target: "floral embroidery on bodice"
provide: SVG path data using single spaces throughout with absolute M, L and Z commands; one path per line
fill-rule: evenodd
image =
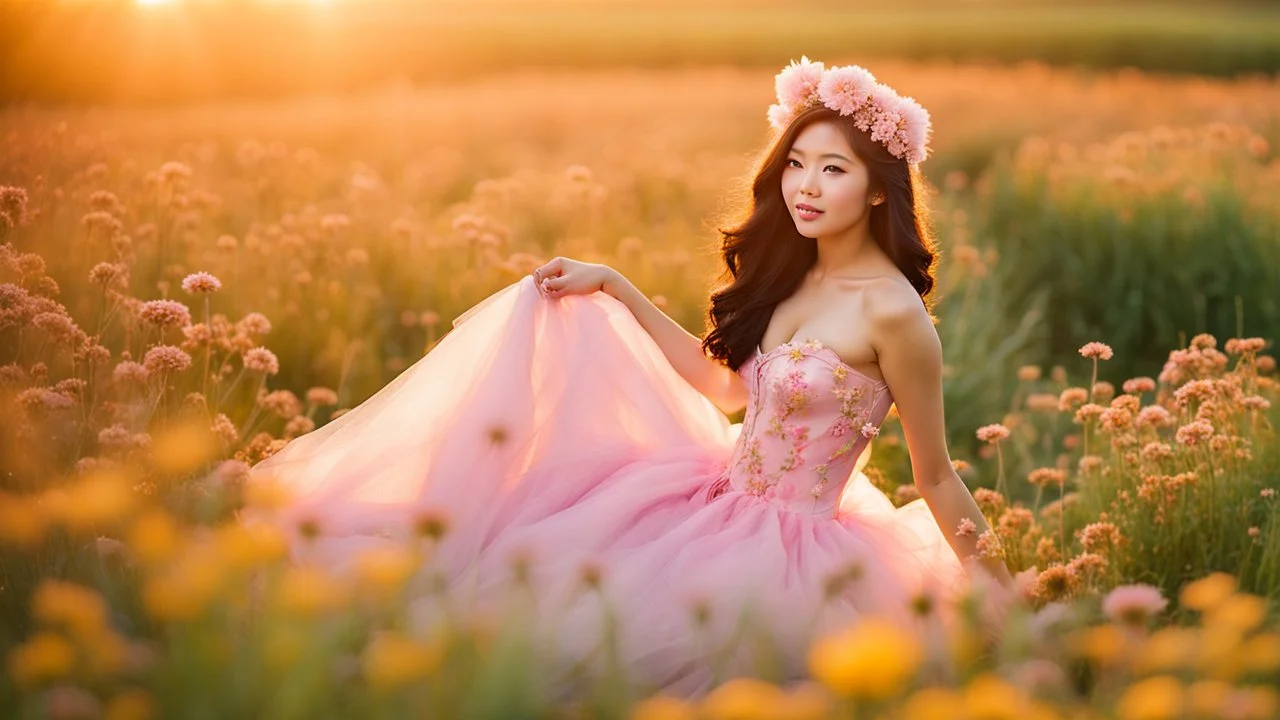
M 866 444 L 876 435 L 893 402 L 887 384 L 864 375 L 842 361 L 834 351 L 817 341 L 799 342 L 791 341 L 764 353 L 758 350 L 738 368 L 748 388 L 748 403 L 740 434 L 724 474 L 708 493 L 709 500 L 729 489 L 745 492 L 792 511 L 807 514 L 832 514 Z

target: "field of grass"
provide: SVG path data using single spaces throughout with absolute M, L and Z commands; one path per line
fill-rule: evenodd
M 692 331 L 701 331 L 707 291 L 717 270 L 715 227 L 739 204 L 753 155 L 764 143 L 774 68 L 604 69 L 560 73 L 527 71 L 344 97 L 206 103 L 172 108 L 13 106 L 0 111 L 0 503 L 0 705 L 27 717 L 546 717 L 715 718 L 798 717 L 1274 718 L 1280 708 L 1280 500 L 1275 317 L 1280 178 L 1280 81 L 1266 77 L 1231 80 L 1057 70 L 1031 62 L 1011 67 L 882 61 L 870 69 L 932 111 L 935 133 L 928 200 L 941 245 L 938 316 L 945 356 L 948 432 L 954 454 L 1023 593 L 999 643 L 983 639 L 991 619 L 972 615 L 928 645 L 873 624 L 816 643 L 805 682 L 781 688 L 765 667 L 759 680 L 735 679 L 698 704 L 657 697 L 611 673 L 567 706 L 548 694 L 535 636 L 556 626 L 528 623 L 517 579 L 508 616 L 465 619 L 425 637 L 407 631 L 405 597 L 430 585 L 431 549 L 449 523 L 432 520 L 412 544 L 365 558 L 348 574 L 284 563 L 284 537 L 267 528 L 229 522 L 238 507 L 268 508 L 283 499 L 239 485 L 247 466 L 372 394 L 431 347 L 460 312 L 556 253 L 614 265 Z M 898 424 L 891 420 L 877 441 L 870 475 L 899 504 L 914 496 Z M 583 591 L 609 593 L 607 572 Z

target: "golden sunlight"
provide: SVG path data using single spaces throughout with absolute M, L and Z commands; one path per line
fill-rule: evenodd
M 155 6 L 168 4 L 172 2 L 172 0 L 134 0 L 138 5 L 147 6 Z

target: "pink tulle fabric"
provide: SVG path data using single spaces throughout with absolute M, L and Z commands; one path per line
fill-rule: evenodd
M 875 613 L 920 628 L 910 605 L 926 595 L 941 609 L 967 585 L 965 572 L 922 500 L 898 508 L 862 474 L 870 441 L 893 403 L 887 386 L 855 371 L 820 343 L 800 341 L 757 352 L 737 370 L 750 391 L 744 421 L 736 425 L 678 375 L 624 305 L 606 294 L 544 298 L 528 276 L 486 299 L 466 313 L 434 349 L 376 394 L 332 423 L 294 441 L 254 468 L 250 480 L 269 477 L 290 487 L 296 500 L 279 518 L 290 528 L 307 518 L 322 529 L 319 539 L 298 545 L 297 554 L 339 569 L 366 548 L 410 535 L 414 521 L 430 513 L 447 516 L 449 529 L 431 562 L 464 608 L 499 608 L 515 591 L 512 567 L 521 562 L 554 645 L 567 665 L 600 656 L 608 616 L 616 629 L 607 639 L 630 676 L 651 687 L 696 696 L 728 674 L 747 672 L 767 653 L 738 639 L 745 628 L 764 631 L 782 675 L 802 674 L 806 649 L 814 637 Z M 415 622 L 424 627 L 438 620 L 438 601 L 424 597 L 413 600 Z M 599 592 L 583 592 L 584 566 L 599 577 Z

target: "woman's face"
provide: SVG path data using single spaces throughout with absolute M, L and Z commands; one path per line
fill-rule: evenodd
M 840 235 L 862 222 L 869 212 L 868 199 L 869 176 L 866 167 L 853 151 L 845 137 L 832 122 L 820 121 L 808 125 L 797 135 L 789 152 L 781 179 L 782 194 L 799 233 L 808 238 L 831 237 Z

